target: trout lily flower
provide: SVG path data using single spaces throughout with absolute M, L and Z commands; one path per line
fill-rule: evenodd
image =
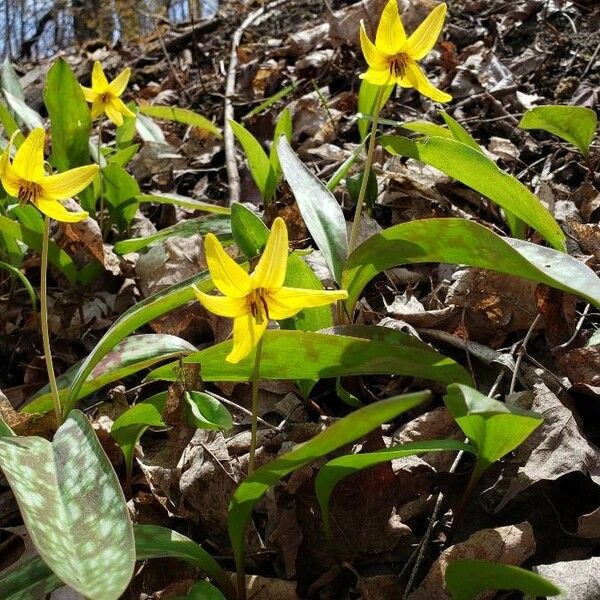
M 0 157 L 0 180 L 8 194 L 17 198 L 21 204 L 32 203 L 44 214 L 58 221 L 72 223 L 82 221 L 88 217 L 88 213 L 83 211 L 74 213 L 68 211 L 60 202 L 77 194 L 89 185 L 98 172 L 98 165 L 91 165 L 75 168 L 62 173 L 51 175 L 46 174 L 44 159 L 45 131 L 41 128 L 35 128 L 27 137 L 18 149 L 12 162 L 10 156 L 12 146 L 18 131 L 14 133 L 8 145 Z
M 278 217 L 274 222 L 264 252 L 252 274 L 246 273 L 225 251 L 215 236 L 209 233 L 205 240 L 205 254 L 209 270 L 214 283 L 223 296 L 208 295 L 195 289 L 198 300 L 208 310 L 218 315 L 233 318 L 233 349 L 225 359 L 231 363 L 237 363 L 249 354 L 258 343 L 266 330 L 269 320 L 279 320 L 292 317 L 304 308 L 323 306 L 347 298 L 346 290 L 328 291 L 283 287 L 287 267 L 288 241 L 287 229 L 284 221 Z
M 397 8 L 397 0 L 389 0 L 382 13 L 373 45 L 366 32 L 364 22 L 361 20 L 360 39 L 362 51 L 368 66 L 367 71 L 359 76 L 374 85 L 397 84 L 405 88 L 414 88 L 422 94 L 437 102 L 449 102 L 452 96 L 438 89 L 430 82 L 417 62 L 426 56 L 434 46 L 442 28 L 446 12 L 446 3 L 441 4 L 434 8 L 431 12 L 412 34 L 407 37 Z
M 135 115 L 124 103 L 120 98 L 125 90 L 131 74 L 131 69 L 127 68 L 120 73 L 114 80 L 109 83 L 102 68 L 100 62 L 96 61 L 93 66 L 92 75 L 92 88 L 81 86 L 85 97 L 86 101 L 92 104 L 91 109 L 91 115 L 93 120 L 104 113 L 117 127 L 123 125 L 123 116 L 133 117 Z

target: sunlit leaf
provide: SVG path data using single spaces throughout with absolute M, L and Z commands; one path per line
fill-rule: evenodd
M 475 559 L 455 559 L 450 561 L 446 570 L 446 586 L 454 600 L 473 600 L 485 591 L 500 590 L 517 590 L 534 597 L 541 596 L 556 596 L 562 593 L 561 589 L 546 579 L 530 571 L 516 566 Z
M 452 136 L 455 140 L 468 146 L 479 152 L 483 152 L 480 146 L 467 130 L 457 121 L 445 111 L 439 111 L 446 124 Z M 446 137 L 445 135 L 441 137 Z
M 217 214 L 228 215 L 232 212 L 230 208 L 196 200 L 178 194 L 162 193 L 160 194 L 139 194 L 136 198 L 139 203 L 148 203 L 167 204 L 184 208 Z
M 367 115 L 372 115 L 374 111 L 376 99 L 379 92 L 380 86 L 375 85 L 368 82 L 363 78 L 360 83 L 358 98 L 358 112 Z M 358 127 L 361 140 L 364 140 L 368 132 L 370 125 L 370 121 L 363 118 L 358 120 Z M 389 98 L 395 86 L 391 85 L 385 87 L 382 98 L 381 107 L 385 105 Z
M 561 252 L 525 241 L 501 237 L 475 222 L 456 218 L 426 219 L 403 223 L 387 229 L 371 237 L 351 253 L 344 270 L 341 286 L 348 291 L 347 305 L 350 313 L 366 284 L 375 276 L 385 270 L 398 265 L 429 262 L 436 263 L 462 264 L 517 276 L 553 287 L 580 296 L 596 306 L 600 306 L 600 280 L 593 271 L 583 263 Z
M 291 148 L 286 138 L 282 136 L 278 141 L 279 158 L 284 175 L 294 195 L 305 223 L 317 246 L 321 251 L 330 270 L 336 281 L 340 281 L 343 265 L 348 254 L 348 241 L 346 223 L 342 210 L 335 197 L 300 160 Z
M 326 534 L 330 537 L 330 516 L 329 505 L 331 496 L 336 486 L 345 478 L 360 471 L 398 458 L 438 451 L 460 451 L 473 452 L 473 447 L 455 440 L 429 440 L 408 443 L 373 452 L 343 455 L 329 461 L 322 466 L 315 480 L 315 492 L 320 506 Z
M 279 179 L 281 171 L 278 154 L 278 147 L 277 140 L 283 135 L 285 136 L 288 142 L 291 142 L 292 136 L 292 116 L 289 108 L 285 108 L 280 114 L 275 127 L 273 138 L 273 143 L 271 146 L 269 158 L 271 163 L 272 168 L 276 178 Z
M 166 144 L 166 139 L 161 129 L 153 120 L 139 112 L 138 110 L 134 124 L 137 132 L 141 139 L 145 142 L 160 144 Z M 128 121 L 125 118 L 124 122 Z
M 381 144 L 388 152 L 419 160 L 436 168 L 488 198 L 523 221 L 538 232 L 556 249 L 565 251 L 565 235 L 551 213 L 529 189 L 514 177 L 498 168 L 495 163 L 481 152 L 456 140 L 438 137 L 431 137 L 415 141 L 399 136 L 382 136 Z
M 233 425 L 233 421 L 230 413 L 223 405 L 220 401 L 209 393 L 198 391 L 186 391 L 184 394 L 184 405 L 187 411 L 188 421 L 192 426 L 203 429 L 228 431 Z
M 197 127 L 212 134 L 218 138 L 222 138 L 222 132 L 220 128 L 215 125 L 212 121 L 200 114 L 188 109 L 176 107 L 157 105 L 139 105 L 139 112 L 155 118 L 172 121 Z
M 519 123 L 519 127 L 525 129 L 539 129 L 549 132 L 574 145 L 586 156 L 589 154 L 589 148 L 597 127 L 597 116 L 595 111 L 587 107 L 554 105 L 548 105 L 531 108 L 526 112 Z
M 121 596 L 132 577 L 135 559 L 135 550 L 132 526 L 119 482 L 86 416 L 78 411 L 73 411 L 55 434 L 53 442 L 37 437 L 0 437 L 0 465 L 17 499 L 22 516 L 33 543 L 43 559 L 59 578 L 84 596 L 98 600 L 115 600 Z
M 15 71 L 8 55 L 6 55 L 2 64 L 1 75 L 1 80 L 2 88 L 10 93 L 15 97 L 23 101 L 25 100 L 25 96 L 17 74 Z
M 30 131 L 39 127 L 43 128 L 44 124 L 43 120 L 39 113 L 28 106 L 25 101 L 5 90 L 4 91 L 4 96 L 8 104 L 18 119 L 20 119 Z
M 231 227 L 233 239 L 238 248 L 250 259 L 256 257 L 263 251 L 269 236 L 269 230 L 261 219 L 252 211 L 240 203 L 233 203 L 231 209 Z
M 135 215 L 138 208 L 138 202 L 137 197 L 140 193 L 140 189 L 136 180 L 122 167 L 114 163 L 109 163 L 102 171 L 104 187 L 104 196 L 107 202 L 107 207 L 111 215 L 111 219 L 118 225 L 121 230 L 125 230 Z

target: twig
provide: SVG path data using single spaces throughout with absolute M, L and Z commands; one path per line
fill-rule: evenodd
M 235 93 L 236 77 L 238 61 L 237 49 L 240 44 L 243 33 L 254 21 L 263 15 L 289 0 L 277 0 L 261 7 L 249 14 L 239 27 L 234 33 L 232 41 L 229 64 L 227 74 L 224 101 L 224 142 L 225 158 L 229 188 L 229 203 L 239 202 L 240 196 L 240 179 L 235 156 L 235 144 L 233 131 L 230 124 L 234 117 L 233 105 L 231 99 Z
M 531 324 L 524 338 L 515 350 L 516 354 L 515 367 L 513 371 L 509 390 L 509 394 L 513 394 L 519 370 L 523 357 L 526 352 L 526 346 L 534 330 L 541 318 L 541 314 L 538 314 Z
M 598 54 L 600 51 L 600 42 L 596 47 L 596 48 L 592 56 L 583 72 L 581 76 L 581 80 L 582 79 L 586 76 L 588 72 L 592 67 Z

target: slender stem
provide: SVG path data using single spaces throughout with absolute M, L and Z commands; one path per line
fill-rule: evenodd
M 353 222 L 349 243 L 349 251 L 353 250 L 355 246 L 359 228 L 362 211 L 372 164 L 376 138 L 376 134 L 383 96 L 385 90 L 385 86 L 379 86 L 379 90 L 376 99 L 372 117 L 372 125 L 364 170 Z
M 237 600 L 246 600 L 247 596 L 246 584 L 245 579 L 245 566 L 243 557 L 241 563 L 238 567 L 236 578 L 237 584 Z
M 61 403 L 55 376 L 50 345 L 48 314 L 47 289 L 48 254 L 49 242 L 50 218 L 45 216 L 41 262 L 40 292 L 41 320 L 42 339 L 44 354 L 56 418 L 57 426 L 61 426 L 63 418 Z
M 249 456 L 248 471 L 248 475 L 251 475 L 254 470 L 255 464 L 255 459 L 257 440 L 258 418 L 258 386 L 260 371 L 260 364 L 262 352 L 262 343 L 263 339 L 262 336 L 256 348 L 254 368 L 252 378 L 252 401 L 251 408 L 252 414 L 251 437 L 251 442 Z
M 104 238 L 103 231 L 104 209 L 105 209 L 104 200 L 104 185 L 102 167 L 102 155 L 101 151 L 102 145 L 102 122 L 103 124 L 102 117 L 100 117 L 98 128 L 97 149 L 97 157 L 99 169 L 100 187 L 100 206 L 98 214 L 98 222 L 102 237 Z

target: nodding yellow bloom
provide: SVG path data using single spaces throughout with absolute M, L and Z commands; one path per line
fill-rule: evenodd
M 205 254 L 209 270 L 214 283 L 223 296 L 208 295 L 195 289 L 198 300 L 210 311 L 221 316 L 233 318 L 233 349 L 226 359 L 229 363 L 236 363 L 248 355 L 257 344 L 266 330 L 269 320 L 280 320 L 294 316 L 304 308 L 322 306 L 347 298 L 346 290 L 328 291 L 283 287 L 287 267 L 288 241 L 287 229 L 284 221 L 278 217 L 274 222 L 264 252 L 252 274 L 248 274 L 226 252 L 213 234 L 207 234 L 205 241 Z
M 20 203 L 32 203 L 44 214 L 58 221 L 67 222 L 77 222 L 87 218 L 88 212 L 70 213 L 60 202 L 77 194 L 89 185 L 98 172 L 98 165 L 84 166 L 72 169 L 60 174 L 46 175 L 44 159 L 45 131 L 41 128 L 36 128 L 27 137 L 17 151 L 11 164 L 10 154 L 14 138 L 19 132 L 14 133 L 8 145 L 0 157 L 0 179 L 7 193 L 17 198 Z
M 123 115 L 131 117 L 136 116 L 123 102 L 120 97 L 125 90 L 131 74 L 131 69 L 127 68 L 120 73 L 113 81 L 109 83 L 105 75 L 100 62 L 96 61 L 93 66 L 92 75 L 92 88 L 82 87 L 86 101 L 92 103 L 91 110 L 92 119 L 96 118 L 104 113 L 117 127 L 123 124 Z
M 406 88 L 415 88 L 423 95 L 440 102 L 449 102 L 452 96 L 438 89 L 429 81 L 417 62 L 426 56 L 434 46 L 442 28 L 446 12 L 446 3 L 441 4 L 434 8 L 411 36 L 407 37 L 398 11 L 396 0 L 389 0 L 382 13 L 376 35 L 375 45 L 370 41 L 365 29 L 364 22 L 361 21 L 360 36 L 362 51 L 368 66 L 367 71 L 359 76 L 370 83 L 377 85 L 397 84 Z

